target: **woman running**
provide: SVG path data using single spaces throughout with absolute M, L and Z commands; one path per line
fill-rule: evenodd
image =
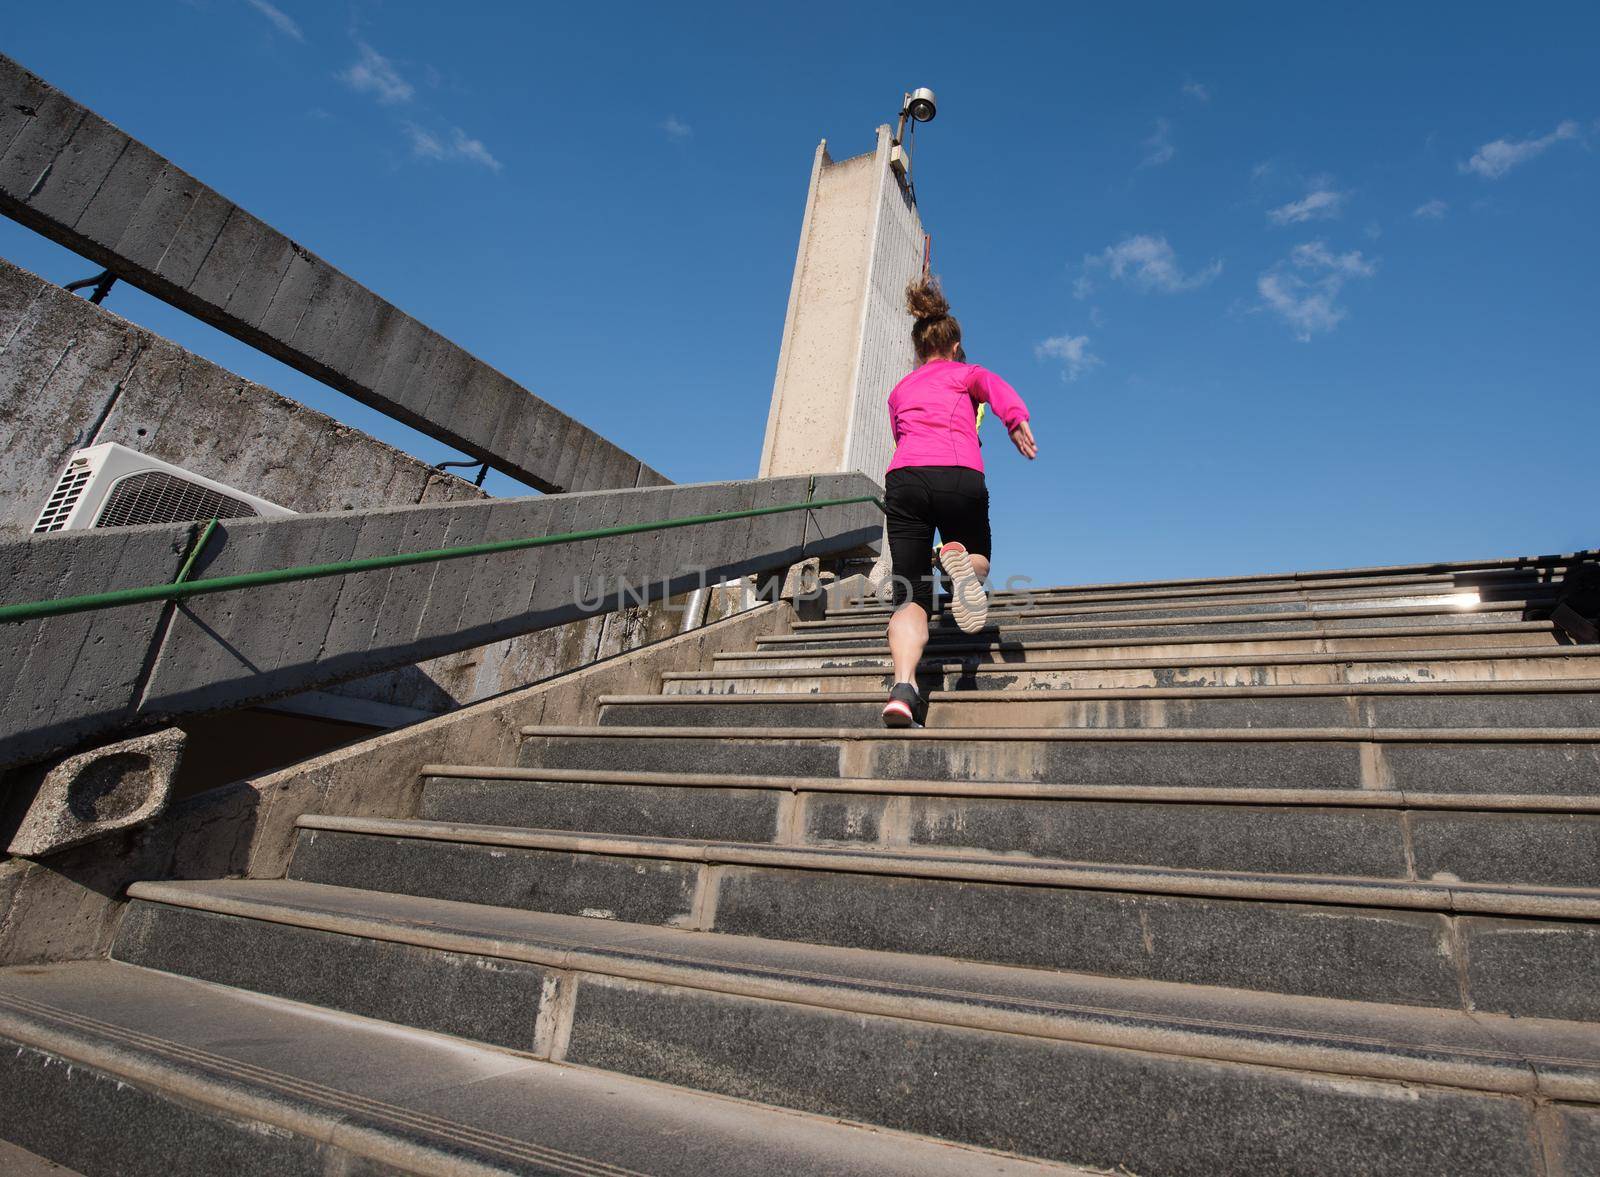
M 937 559 L 948 580 L 952 613 L 962 632 L 977 633 L 987 621 L 985 582 L 991 550 L 988 499 L 977 432 L 980 405 L 988 404 L 1005 425 L 1016 448 L 1028 460 L 1038 454 L 1025 403 L 1005 380 L 981 367 L 962 362 L 961 331 L 936 278 L 925 277 L 907 286 L 907 308 L 913 317 L 912 340 L 918 366 L 893 388 L 888 403 L 896 449 L 885 479 L 886 534 L 891 556 L 896 609 L 887 628 L 895 680 L 882 716 L 888 727 L 922 727 L 928 706 L 916 685 L 916 671 L 928 640 L 933 591 L 931 553 L 935 529 L 943 540 Z

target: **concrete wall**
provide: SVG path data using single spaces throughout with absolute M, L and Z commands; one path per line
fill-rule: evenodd
M 0 434 L 5 440 L 5 462 L 0 464 L 0 533 L 27 534 L 69 454 L 83 446 L 113 441 L 307 513 L 488 499 L 483 490 L 235 374 L 0 258 Z M 300 712 L 387 726 L 419 719 L 572 669 L 602 655 L 670 631 L 677 618 L 657 610 L 634 610 L 504 641 L 338 685 L 305 700 L 279 702 Z
M 159 601 L 7 625 L 0 651 L 0 765 L 28 762 L 121 730 L 268 700 L 617 610 L 622 586 L 650 586 L 646 600 L 661 601 L 695 587 L 859 549 L 879 536 L 878 511 L 869 504 L 763 516 L 194 597 L 178 607 Z M 193 575 L 203 578 L 658 521 L 808 500 L 812 480 L 798 477 L 224 522 L 200 556 Z M 51 533 L 0 543 L 0 566 L 11 572 L 3 591 L 6 604 L 170 582 L 199 529 L 197 524 Z M 878 494 L 877 485 L 858 475 L 826 475 L 814 479 L 816 500 Z
M 0 56 L 0 212 L 103 265 L 124 279 L 332 386 L 547 492 L 664 484 L 663 476 L 365 288 L 4 56 Z
M 890 132 L 880 126 L 876 151 L 834 163 L 824 142 L 817 149 L 806 206 L 762 456 L 761 474 L 771 476 L 814 471 L 859 471 L 881 479 L 893 450 L 886 405 L 889 390 L 912 368 L 911 321 L 904 311 L 904 287 L 922 268 L 923 238 L 920 220 L 889 164 Z
M 79 447 L 115 442 L 306 513 L 487 498 L 483 490 L 231 372 L 0 258 L 0 433 L 6 440 L 6 460 L 0 470 L 0 531 L 29 532 L 66 459 Z
M 763 607 L 555 679 L 265 775 L 224 786 L 179 803 L 152 823 L 52 857 L 48 863 L 0 858 L 0 966 L 94 957 L 105 952 L 129 883 L 140 880 L 226 877 L 277 878 L 283 875 L 293 841 L 295 819 L 308 812 L 357 816 L 412 816 L 420 788 L 419 768 L 426 763 L 505 764 L 514 760 L 519 727 L 528 723 L 569 724 L 593 721 L 598 696 L 659 691 L 662 672 L 708 670 L 716 650 L 753 646 L 756 637 L 789 632 L 794 614 L 784 604 Z
M 862 299 L 856 356 L 852 368 L 850 432 L 845 444 L 845 461 L 838 469 L 857 470 L 881 480 L 893 453 L 894 444 L 887 407 L 889 392 L 914 367 L 915 357 L 911 341 L 912 321 L 905 308 L 905 288 L 922 270 L 925 242 L 920 216 L 887 162 L 878 168 L 878 189 L 870 266 Z M 887 160 L 887 146 L 880 143 L 880 154 Z

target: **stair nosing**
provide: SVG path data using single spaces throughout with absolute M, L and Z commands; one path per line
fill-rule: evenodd
M 1400 564 L 1302 570 L 1220 577 L 1184 578 L 1122 582 L 1091 582 L 1075 585 L 1054 586 L 1046 591 L 1069 592 L 1176 588 L 1249 583 L 1278 584 L 1303 580 L 1318 581 L 1341 578 L 1370 583 L 1402 582 L 1421 577 L 1444 577 L 1473 572 L 1489 574 L 1524 571 L 1530 574 L 1553 571 L 1595 557 L 1595 550 L 1581 550 L 1567 553 L 1550 553 L 1459 561 L 1426 561 Z
M 836 777 L 777 776 L 444 764 L 424 764 L 418 771 L 419 778 L 524 781 L 753 790 L 798 793 L 817 792 L 898 796 L 949 796 L 1024 800 L 1154 804 L 1184 803 L 1257 807 L 1318 807 L 1569 813 L 1600 812 L 1600 795 L 1433 793 L 1396 789 L 1336 789 L 1182 786 L 1085 785 L 1044 782 L 962 781 Z
M 1504 661 L 1531 658 L 1600 657 L 1600 646 L 1550 646 L 1458 647 L 1439 649 L 1282 652 L 1277 654 L 1246 653 L 1148 659 L 1092 659 L 1058 662 L 995 662 L 979 664 L 975 673 L 997 673 L 1039 670 L 1123 670 L 1247 666 L 1318 665 L 1446 661 Z M 785 667 L 662 672 L 662 681 L 703 681 L 730 678 L 791 677 L 826 677 L 832 675 L 873 675 L 887 672 L 890 668 L 873 666 Z M 944 662 L 925 663 L 927 670 L 951 672 Z
M 1524 592 L 1499 599 L 1483 600 L 1475 589 L 1436 592 L 1396 590 L 1388 594 L 1396 602 L 1419 596 L 1431 596 L 1443 599 L 1400 605 L 1382 605 L 1383 594 L 1355 594 L 1347 598 L 1323 598 L 1293 603 L 1297 608 L 1268 611 L 1262 614 L 1221 614 L 1217 616 L 1298 618 L 1352 616 L 1391 616 L 1484 613 L 1525 609 L 1533 603 L 1545 604 L 1557 592 L 1555 588 L 1540 592 Z M 1262 606 L 1277 603 L 1265 600 L 1216 598 L 1188 604 L 1169 602 L 1163 604 L 1056 602 L 1025 604 L 1019 608 L 1004 602 L 991 601 L 989 617 L 1008 619 L 1051 617 L 1071 618 L 1089 615 L 1158 611 L 1158 616 L 1142 620 L 1160 621 L 1162 609 L 1178 614 L 1205 608 Z M 822 619 L 796 621 L 795 630 L 820 631 L 886 620 L 895 610 L 886 606 L 880 610 L 843 611 L 826 614 Z M 1445 598 L 1470 594 L 1478 598 L 1470 601 L 1453 602 Z
M 1520 612 L 1526 607 L 1521 602 L 1502 605 L 1463 607 L 1411 607 L 1377 610 L 1286 611 L 1277 613 L 1208 615 L 1175 619 L 1159 617 L 1118 620 L 1038 621 L 1015 624 L 1000 623 L 986 629 L 996 633 L 1032 631 L 1067 631 L 1091 629 L 1173 628 L 1208 625 L 1249 625 L 1272 622 L 1303 622 L 1338 621 L 1392 617 L 1470 616 Z M 817 630 L 763 636 L 756 638 L 758 643 L 818 641 Z M 825 636 L 841 640 L 876 637 L 880 626 L 854 631 L 829 627 Z M 932 637 L 958 634 L 947 627 L 934 627 Z M 1474 629 L 1479 627 L 1466 625 L 1454 628 Z M 1406 628 L 1402 627 L 1364 627 L 1369 628 Z
M 1372 728 L 1354 727 L 1299 728 L 1106 728 L 1006 727 L 960 728 L 804 727 L 525 725 L 518 730 L 521 738 L 712 739 L 786 741 L 897 741 L 1046 742 L 1352 743 L 1449 744 L 1600 743 L 1600 727 L 1574 728 Z
M 1396 627 L 1372 627 L 1343 630 L 1321 629 L 1293 631 L 1273 631 L 1257 634 L 1209 634 L 1178 636 L 1152 635 L 1119 638 L 1055 639 L 1012 643 L 1008 646 L 998 642 L 930 643 L 929 652 L 985 652 L 1144 646 L 1246 644 L 1315 640 L 1362 640 L 1366 639 L 1458 636 L 1462 634 L 1553 633 L 1555 628 L 1549 620 L 1472 626 Z M 852 647 L 820 646 L 786 653 L 760 650 L 713 653 L 714 660 L 744 660 L 781 657 L 838 657 L 887 656 L 888 645 Z
M 1419 681 L 1396 683 L 1343 682 L 1304 684 L 1244 684 L 1132 687 L 1045 688 L 1020 691 L 931 689 L 921 693 L 926 700 L 945 702 L 1063 702 L 1093 700 L 1203 699 L 1308 697 L 1436 695 L 1442 696 L 1576 694 L 1600 692 L 1600 679 L 1562 679 Z M 867 703 L 883 701 L 882 691 L 839 691 L 831 692 L 758 692 L 724 695 L 666 694 L 603 694 L 595 699 L 598 706 L 633 706 L 659 704 L 678 706 L 723 703 L 737 705 L 805 703 Z

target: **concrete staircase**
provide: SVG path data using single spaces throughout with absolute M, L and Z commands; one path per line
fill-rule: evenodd
M 1548 620 L 1567 568 L 1554 559 L 999 593 L 984 635 L 939 628 L 923 672 L 934 702 L 927 731 L 887 732 L 876 724 L 886 682 L 882 608 L 846 608 L 717 657 L 712 670 L 666 674 L 659 694 L 604 697 L 592 726 L 526 727 L 516 765 L 424 765 L 420 808 L 404 820 L 303 815 L 287 879 L 137 883 L 109 960 L 0 971 L 0 1135 L 83 1173 L 1022 1173 L 1090 1169 L 1147 1176 L 1600 1174 L 1600 647 L 1571 644 Z

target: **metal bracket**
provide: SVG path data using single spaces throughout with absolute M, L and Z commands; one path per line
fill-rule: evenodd
M 81 289 L 93 287 L 88 297 L 88 301 L 97 305 L 104 301 L 118 277 L 108 269 L 92 277 L 78 280 L 65 285 L 64 289 L 69 292 L 75 292 Z

